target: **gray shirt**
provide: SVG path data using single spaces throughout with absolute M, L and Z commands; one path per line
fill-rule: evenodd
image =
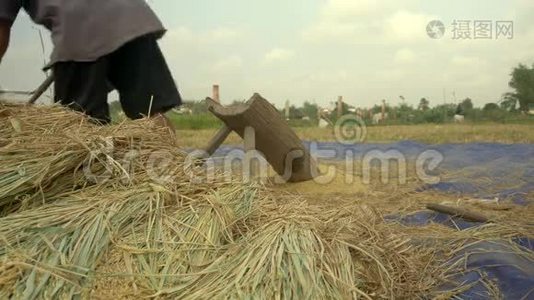
M 54 49 L 51 55 L 51 64 L 61 61 L 77 61 L 82 62 L 93 61 L 116 50 L 126 43 L 138 37 L 151 33 L 164 34 L 164 28 L 155 14 L 144 0 L 0 0 L 0 18 L 14 21 L 22 8 L 27 12 L 34 22 L 48 28 L 51 32 Z

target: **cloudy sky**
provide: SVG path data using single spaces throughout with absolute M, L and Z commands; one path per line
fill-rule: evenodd
M 384 99 L 393 104 L 398 103 L 400 94 L 410 103 L 415 104 L 424 96 L 434 104 L 470 97 L 479 105 L 499 100 L 501 95 L 508 90 L 509 72 L 518 63 L 534 64 L 534 0 L 451 0 L 447 1 L 389 0 L 218 0 L 149 0 L 150 5 L 159 15 L 169 32 L 160 42 L 184 99 L 201 99 L 210 95 L 212 83 L 220 83 L 223 101 L 229 103 L 234 100 L 249 98 L 255 91 L 281 106 L 288 98 L 294 103 L 313 101 L 324 106 L 342 94 L 349 103 L 358 106 L 370 106 Z M 41 49 L 38 28 L 22 13 L 15 24 L 11 46 L 0 68 L 0 85 L 4 88 L 19 90 L 32 90 L 45 78 L 40 68 L 46 58 Z M 490 20 L 493 25 L 493 39 L 461 40 L 453 39 L 453 20 Z M 496 21 L 514 21 L 514 39 L 496 38 Z M 441 20 L 446 28 L 445 36 L 440 39 L 430 39 L 426 31 L 427 24 L 433 20 Z M 42 29 L 45 39 L 46 57 L 51 48 L 47 32 Z

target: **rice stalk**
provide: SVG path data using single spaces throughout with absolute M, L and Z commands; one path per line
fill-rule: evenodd
M 152 122 L 144 120 L 119 124 L 107 127 L 98 127 L 88 122 L 82 115 L 57 108 L 32 108 L 4 107 L 3 112 L 8 111 L 11 121 L 0 118 L 6 125 L 0 133 L 1 138 L 10 142 L 0 148 L 0 207 L 4 216 L 22 207 L 30 207 L 35 204 L 44 203 L 50 198 L 64 191 L 79 189 L 111 180 L 119 181 L 125 185 L 130 185 L 146 180 L 150 159 L 156 157 L 153 152 L 161 151 L 167 160 L 176 160 L 171 164 L 174 169 L 161 171 L 173 173 L 173 179 L 180 176 L 185 153 L 181 151 L 167 138 L 157 130 Z M 58 120 L 65 120 L 65 126 L 57 125 Z M 42 117 L 36 118 L 37 110 Z M 140 178 L 135 180 L 134 172 Z M 12 125 L 15 119 L 17 126 Z
M 161 196 L 148 185 L 131 190 L 118 191 L 110 195 L 105 195 L 97 188 L 87 191 L 81 195 L 75 195 L 35 209 L 11 215 L 0 220 L 0 238 L 4 251 L 0 253 L 2 260 L 2 270 L 12 270 L 15 266 L 18 277 L 13 289 L 0 288 L 2 296 L 27 299 L 46 298 L 70 298 L 81 295 L 90 288 L 99 259 L 111 244 L 114 237 L 124 234 L 125 229 L 145 222 L 145 215 L 154 200 L 163 197 L 173 197 L 168 195 Z M 13 272 L 0 275 L 10 278 Z
M 153 293 L 177 285 L 186 283 L 195 278 L 194 274 L 200 273 L 222 254 L 226 246 L 234 242 L 234 235 L 233 228 L 252 212 L 255 189 L 241 186 L 235 186 L 214 191 L 211 195 L 184 203 L 179 207 L 170 208 L 159 204 L 150 209 L 146 222 L 140 228 L 132 228 L 132 233 L 124 239 L 130 243 L 118 243 L 118 247 L 124 250 L 125 260 L 129 264 L 126 269 L 135 270 L 135 273 L 144 274 L 136 283 L 142 288 Z M 193 274 L 190 276 L 176 276 L 179 274 Z

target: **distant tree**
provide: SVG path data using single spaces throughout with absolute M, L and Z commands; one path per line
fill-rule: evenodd
M 318 113 L 318 106 L 315 104 L 305 101 L 301 110 L 304 115 L 311 119 L 317 119 Z
M 470 98 L 466 98 L 459 104 L 458 105 L 456 109 L 456 115 L 462 115 L 464 116 L 473 110 L 474 106 L 472 101 Z
M 449 122 L 453 118 L 455 114 L 455 110 L 457 109 L 456 105 L 452 104 L 443 104 L 437 106 L 433 109 L 429 110 L 430 113 L 425 113 L 425 116 L 427 120 L 427 122 L 438 123 L 444 123 Z
M 301 109 L 297 108 L 296 106 L 292 105 L 289 110 L 290 111 L 289 116 L 290 114 L 290 119 L 303 119 L 305 115 L 304 114 Z
M 474 106 L 472 100 L 469 98 L 465 98 L 461 103 L 462 108 L 466 111 L 471 110 L 475 107 Z
M 351 106 L 345 102 L 342 103 L 342 108 L 341 115 L 343 116 L 349 114 Z M 338 118 L 337 104 L 337 102 L 333 111 L 332 110 L 329 116 L 327 117 L 331 118 L 329 119 L 335 122 Z
M 208 106 L 205 100 L 201 100 L 203 101 L 188 101 L 184 102 L 184 107 L 186 107 L 192 110 L 193 114 L 205 114 L 209 112 L 208 110 Z
M 511 112 L 512 112 L 516 111 L 519 103 L 517 95 L 514 93 L 508 93 L 504 94 L 502 99 L 500 102 L 500 107 L 505 110 Z
M 500 109 L 499 105 L 495 103 L 488 103 L 483 107 L 483 111 L 486 112 L 495 111 Z
M 411 123 L 414 119 L 416 114 L 416 110 L 411 106 L 405 103 L 401 103 L 398 107 L 392 109 L 395 111 L 395 116 L 398 121 L 402 122 Z
M 375 104 L 372 109 L 371 109 L 374 114 L 379 113 L 383 112 L 382 111 L 382 106 L 380 105 Z M 390 111 L 389 110 L 389 108 L 387 105 L 386 107 L 386 112 Z
M 420 101 L 418 108 L 419 110 L 424 111 L 428 110 L 430 107 L 430 103 L 426 98 L 422 98 Z
M 241 100 L 233 100 L 232 104 L 230 105 L 239 105 L 247 102 L 247 100 L 243 100 L 245 99 Z
M 513 70 L 511 76 L 511 80 L 508 85 L 516 91 L 516 92 L 507 94 L 507 97 L 510 102 L 510 104 L 512 99 L 514 99 L 516 104 L 519 104 L 519 109 L 524 112 L 528 112 L 531 104 L 534 104 L 534 65 L 530 68 L 522 64 L 521 64 Z
M 349 114 L 351 106 L 345 102 L 343 102 L 342 107 L 342 115 L 344 115 Z
M 414 109 L 411 105 L 404 103 L 400 104 L 397 108 L 397 111 L 402 112 L 407 112 L 411 113 L 415 110 Z

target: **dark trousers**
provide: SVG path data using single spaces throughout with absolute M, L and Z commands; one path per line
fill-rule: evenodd
M 59 62 L 53 65 L 55 80 L 55 101 L 79 111 L 83 112 L 102 124 L 107 124 L 111 121 L 107 99 L 108 93 L 114 89 L 118 91 L 122 108 L 126 115 L 132 119 L 137 119 L 147 116 L 165 112 L 181 104 L 182 100 L 175 83 L 154 35 L 147 35 L 136 39 L 126 44 L 114 52 L 93 62 Z

